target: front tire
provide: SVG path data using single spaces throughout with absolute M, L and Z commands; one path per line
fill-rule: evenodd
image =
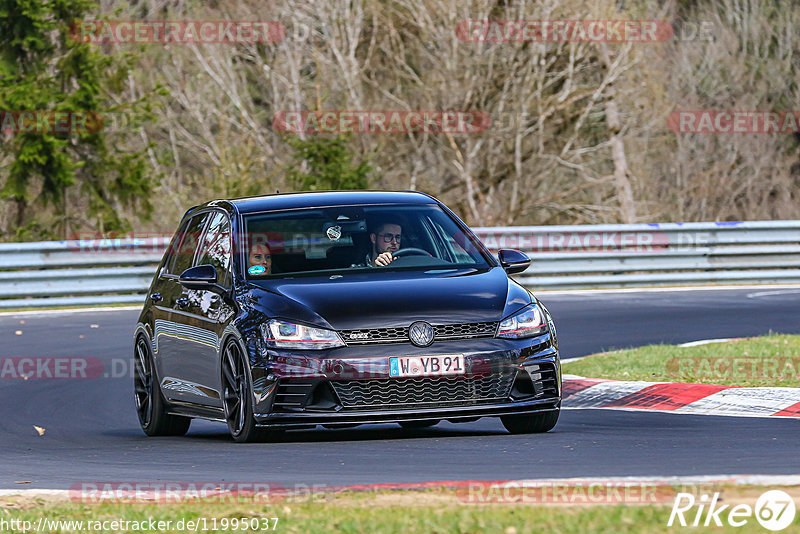
M 164 400 L 155 374 L 152 354 L 150 346 L 144 336 L 139 336 L 136 341 L 135 352 L 134 387 L 135 403 L 140 425 L 145 434 L 149 436 L 181 436 L 186 434 L 191 423 L 191 418 L 168 414 Z
M 556 424 L 559 418 L 560 410 L 551 411 L 531 414 L 526 414 L 501 416 L 501 421 L 504 427 L 512 434 L 544 433 L 552 429 Z
M 225 419 L 232 437 L 237 442 L 241 443 L 263 441 L 270 439 L 280 432 L 257 428 L 252 406 L 252 392 L 249 369 L 246 364 L 243 352 L 236 341 L 230 340 L 226 345 L 223 353 L 221 365 L 222 369 L 222 396 Z

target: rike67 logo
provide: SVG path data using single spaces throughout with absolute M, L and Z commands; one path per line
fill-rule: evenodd
M 721 504 L 720 493 L 715 491 L 711 496 L 704 494 L 697 498 L 692 493 L 678 493 L 674 502 L 667 525 L 669 527 L 676 525 L 698 527 L 716 526 L 721 527 L 726 523 L 734 527 L 740 527 L 750 523 L 753 518 L 764 528 L 773 531 L 780 531 L 791 525 L 795 517 L 796 509 L 792 497 L 782 490 L 769 490 L 762 494 L 757 500 L 754 507 L 749 504 Z

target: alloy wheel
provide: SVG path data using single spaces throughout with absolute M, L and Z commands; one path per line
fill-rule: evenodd
M 222 363 L 223 393 L 223 404 L 225 416 L 231 432 L 234 436 L 240 434 L 244 427 L 247 407 L 246 396 L 248 392 L 244 366 L 240 351 L 236 343 L 229 343 L 225 349 Z
M 150 361 L 148 348 L 144 338 L 139 338 L 136 344 L 136 351 L 134 383 L 135 399 L 137 414 L 142 427 L 147 427 L 150 423 L 152 416 L 152 379 L 153 375 Z

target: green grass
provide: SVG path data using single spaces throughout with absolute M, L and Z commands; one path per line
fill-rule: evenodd
M 673 532 L 686 529 L 679 527 L 666 528 L 672 503 L 657 505 L 569 506 L 564 505 L 550 506 L 519 504 L 472 505 L 461 502 L 448 490 L 431 491 L 398 491 L 379 494 L 327 496 L 304 502 L 282 502 L 270 504 L 227 504 L 215 502 L 193 502 L 178 504 L 86 504 L 30 500 L 21 506 L 17 503 L 5 503 L 0 519 L 28 520 L 35 524 L 42 516 L 50 519 L 95 521 L 118 520 L 141 521 L 171 521 L 204 519 L 209 532 L 234 532 L 231 527 L 220 528 L 222 518 L 269 518 L 269 527 L 252 531 L 295 533 L 371 533 L 375 532 L 420 533 L 454 533 L 493 532 L 508 534 L 519 534 L 531 532 L 588 533 L 608 533 Z M 764 532 L 753 518 L 742 528 L 715 528 L 714 532 Z M 800 514 L 794 525 L 783 532 L 797 532 L 800 527 Z M 174 527 L 156 532 L 179 532 Z M 215 530 L 210 529 L 215 518 L 219 527 Z M 59 532 L 78 532 L 73 527 Z M 278 518 L 277 527 L 273 530 L 274 521 L 270 518 Z
M 772 335 L 684 348 L 673 345 L 654 345 L 594 355 L 564 363 L 562 372 L 586 377 L 661 382 L 683 382 L 713 384 L 733 386 L 773 386 L 800 387 L 800 335 Z

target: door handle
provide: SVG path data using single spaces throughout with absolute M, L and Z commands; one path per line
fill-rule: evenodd
M 182 307 L 186 307 L 189 303 L 189 302 L 188 298 L 182 297 L 184 298 L 179 298 L 175 301 L 177 306 Z
M 155 293 L 150 296 L 151 301 L 156 302 L 161 302 L 163 299 L 162 295 L 159 293 Z

